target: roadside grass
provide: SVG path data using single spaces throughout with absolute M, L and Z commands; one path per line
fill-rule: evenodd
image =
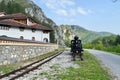
M 107 51 L 117 55 L 120 55 L 120 45 L 116 45 L 118 46 L 110 46 L 105 49 L 105 51 Z
M 74 67 L 67 68 L 66 72 L 64 73 L 52 75 L 55 77 L 56 77 L 57 80 L 110 80 L 113 78 L 109 76 L 111 75 L 108 75 L 107 70 L 103 69 L 100 64 L 93 55 L 90 54 L 86 51 L 84 51 L 84 55 L 83 58 L 84 56 L 84 61 L 75 61 L 75 65 L 76 64 L 80 65 L 80 68 L 72 68 Z M 49 75 L 49 79 L 52 80 L 52 77 L 51 79 Z
M 111 52 L 113 54 L 120 55 L 120 44 L 115 46 L 116 45 L 112 46 L 104 46 L 101 44 L 96 44 L 96 45 L 88 43 L 89 44 L 84 44 L 84 46 L 83 44 L 84 48 L 89 49 L 93 49 L 100 50 L 108 52 Z
M 1 65 L 0 68 L 0 75 L 3 74 L 7 73 L 18 68 L 22 67 L 24 65 L 35 61 L 38 60 L 42 59 L 46 57 L 54 54 L 63 49 L 56 49 L 56 50 L 42 55 L 32 58 L 19 62 L 11 64 L 5 65 Z

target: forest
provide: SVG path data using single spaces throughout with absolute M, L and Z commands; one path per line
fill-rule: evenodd
M 6 0 L 2 0 L 0 3 L 0 11 L 2 12 L 6 12 L 7 14 L 18 13 L 25 13 L 24 10 L 24 9 L 21 5 L 17 3 L 12 1 L 6 2 L 4 1 Z

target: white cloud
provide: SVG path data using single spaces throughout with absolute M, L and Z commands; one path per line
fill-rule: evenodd
M 76 4 L 74 0 L 41 0 L 46 6 L 48 8 L 55 13 L 59 15 L 66 16 L 76 16 L 78 14 L 85 15 L 89 15 L 87 14 L 93 13 L 93 11 L 89 9 L 87 10 L 86 10 L 83 8 L 79 7 L 75 7 Z
M 78 13 L 82 14 L 83 15 L 87 15 L 89 13 L 82 8 L 80 7 L 77 8 Z
M 92 10 L 88 9 L 88 13 L 94 13 Z
M 73 10 L 69 11 L 68 7 L 75 5 L 74 1 L 72 0 L 41 0 L 46 6 L 47 7 L 53 11 L 53 12 L 58 14 L 59 15 L 68 16 L 68 14 L 70 11 L 72 16 L 73 15 L 75 14 Z
M 56 9 L 57 4 L 59 4 L 55 1 L 57 0 L 40 0 L 50 9 Z
M 60 9 L 55 12 L 60 15 L 67 16 L 68 15 L 67 11 L 63 9 Z
M 73 0 L 41 0 L 47 7 L 52 9 L 59 8 L 66 8 L 68 6 L 76 5 L 75 4 Z
M 71 0 L 72 1 L 68 0 L 58 0 L 62 3 L 59 4 L 66 5 L 68 5 L 71 6 L 76 4 Z
M 77 13 L 77 11 L 76 10 L 71 8 L 69 11 L 69 13 L 71 16 L 75 16 Z
M 70 22 L 75 22 L 75 19 L 70 19 Z

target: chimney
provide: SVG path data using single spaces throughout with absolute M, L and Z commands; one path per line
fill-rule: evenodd
M 0 17 L 3 16 L 7 15 L 6 14 L 5 12 L 0 12 Z

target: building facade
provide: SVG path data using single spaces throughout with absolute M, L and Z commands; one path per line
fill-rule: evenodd
M 47 42 L 49 43 L 50 41 L 50 32 L 53 30 L 47 27 L 37 23 L 32 19 L 21 13 L 13 14 L 6 15 L 4 12 L 0 12 L 0 37 L 8 37 L 15 38 L 23 40 L 30 40 L 34 41 Z

